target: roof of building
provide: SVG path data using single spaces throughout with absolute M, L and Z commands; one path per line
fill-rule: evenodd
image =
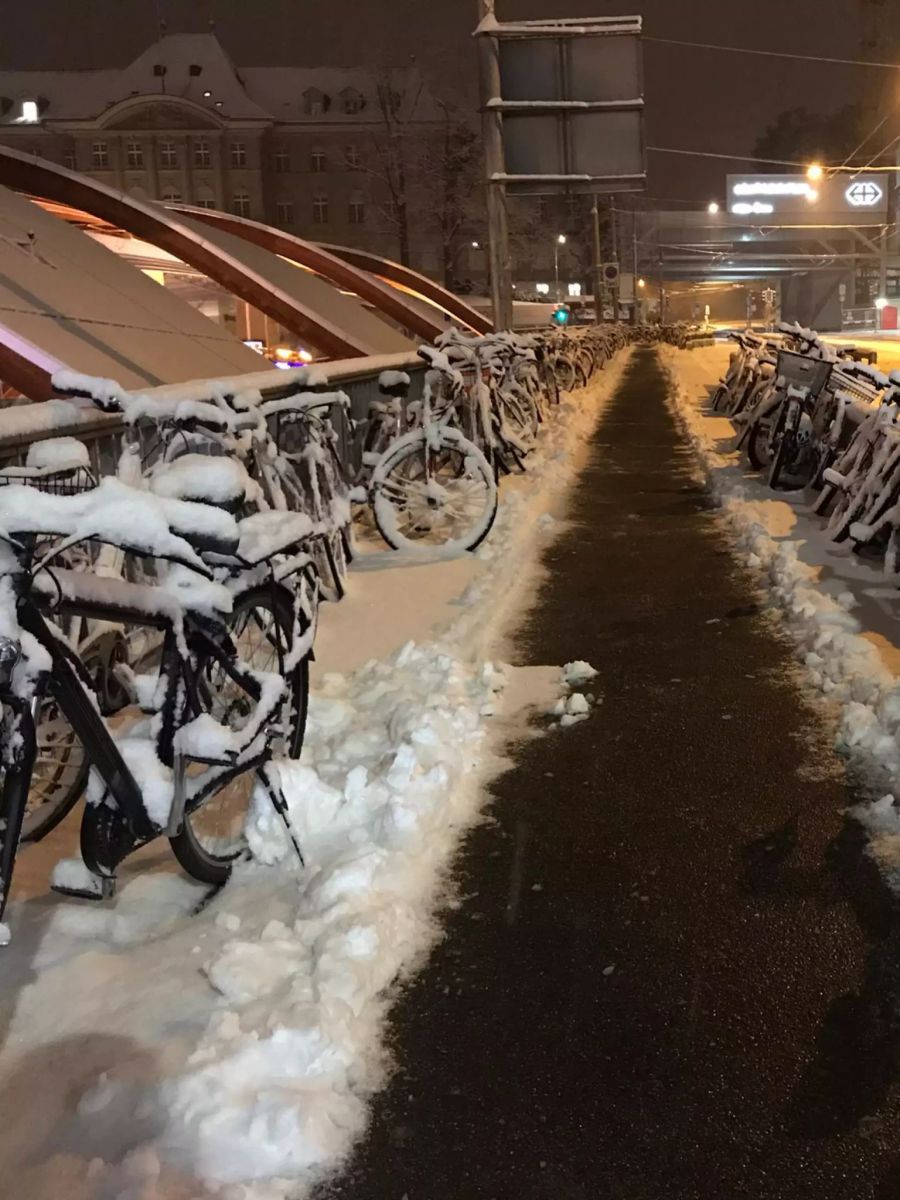
M 381 86 L 395 92 L 401 115 L 427 119 L 430 105 L 417 72 L 405 68 L 371 73 L 352 69 L 288 67 L 237 68 L 213 33 L 197 34 L 171 34 L 161 37 L 125 68 L 82 71 L 0 71 L 0 124 L 33 123 L 22 121 L 22 101 L 37 101 L 41 120 L 58 121 L 97 120 L 116 105 L 137 97 L 159 96 L 190 101 L 222 120 L 249 120 L 280 123 L 329 121 L 358 122 L 380 117 L 377 90 Z M 331 101 L 324 113 L 306 111 L 305 96 L 316 89 Z M 345 111 L 343 96 L 355 93 L 362 98 L 362 108 Z

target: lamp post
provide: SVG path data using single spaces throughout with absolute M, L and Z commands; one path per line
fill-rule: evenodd
M 565 245 L 567 240 L 565 234 L 559 234 L 555 240 L 554 245 L 555 292 L 557 302 L 561 301 L 559 267 L 559 250 L 560 246 Z

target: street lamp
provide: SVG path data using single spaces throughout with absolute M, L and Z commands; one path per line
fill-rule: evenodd
M 814 162 L 807 168 L 806 175 L 808 180 L 812 183 L 818 183 L 824 178 L 824 170 L 821 164 Z
M 720 210 L 718 202 L 713 201 L 709 203 L 707 210 L 709 214 L 717 214 Z
M 644 279 L 639 277 L 638 282 L 638 287 L 641 289 L 645 288 L 646 284 Z
M 561 300 L 559 268 L 559 247 L 565 245 L 567 240 L 565 234 L 559 234 L 554 243 L 554 258 L 555 280 L 555 292 L 557 301 Z
M 480 249 L 480 244 L 477 240 L 473 240 L 471 243 L 472 248 L 476 250 Z

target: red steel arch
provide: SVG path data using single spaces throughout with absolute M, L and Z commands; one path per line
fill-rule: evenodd
M 329 245 L 322 245 L 320 249 L 327 251 L 354 266 L 424 297 L 479 334 L 486 334 L 493 331 L 493 324 L 490 319 L 450 291 L 429 278 L 399 263 L 357 248 Z
M 215 210 L 201 209 L 181 204 L 168 204 L 168 210 L 184 213 L 194 219 L 246 240 L 264 249 L 290 259 L 320 275 L 336 286 L 355 292 L 361 299 L 372 304 L 377 311 L 391 318 L 414 334 L 431 342 L 446 328 L 443 323 L 430 317 L 404 299 L 403 293 L 323 247 L 281 230 L 250 219 Z
M 339 358 L 372 354 L 373 348 L 357 341 L 347 332 L 326 321 L 260 275 L 201 237 L 162 206 L 143 202 L 87 177 L 31 155 L 0 146 L 0 184 L 48 200 L 68 204 L 101 218 L 169 252 L 283 325 L 302 341 L 314 346 L 328 356 Z

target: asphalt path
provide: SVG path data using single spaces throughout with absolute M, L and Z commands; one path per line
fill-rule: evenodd
M 598 427 L 571 505 L 571 524 L 546 554 L 547 577 L 517 638 L 518 662 L 540 664 L 587 659 L 599 670 L 598 703 L 585 722 L 515 746 L 512 768 L 493 784 L 492 819 L 469 835 L 457 866 L 461 904 L 445 918 L 446 936 L 393 1008 L 394 1076 L 375 1103 L 372 1127 L 342 1176 L 319 1191 L 318 1200 L 683 1200 L 897 1200 L 900 1195 L 900 1106 L 897 1087 L 900 954 L 896 905 L 867 856 L 861 831 L 842 814 L 858 797 L 831 749 L 833 730 L 803 692 L 789 645 L 741 566 L 696 474 L 690 449 L 666 403 L 664 379 L 652 350 L 638 352 Z

